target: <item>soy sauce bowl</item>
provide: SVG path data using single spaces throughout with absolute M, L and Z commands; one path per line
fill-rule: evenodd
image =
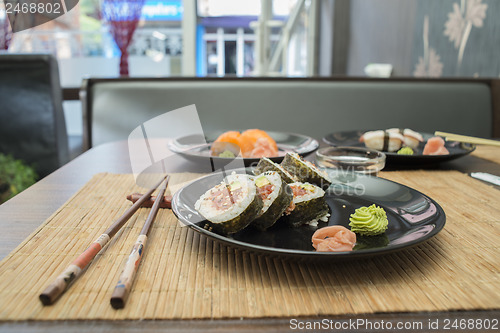
M 385 167 L 386 155 L 379 151 L 371 149 L 356 147 L 337 146 L 335 147 L 329 147 L 321 148 L 316 151 L 316 159 L 318 166 L 329 169 L 333 169 L 346 171 L 350 171 L 375 176 Z

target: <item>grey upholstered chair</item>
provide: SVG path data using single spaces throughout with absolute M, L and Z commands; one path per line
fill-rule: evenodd
M 13 155 L 15 158 L 23 160 L 29 164 L 34 166 L 38 173 L 42 177 L 50 173 L 68 161 L 68 142 L 62 104 L 62 94 L 59 80 L 58 65 L 53 56 L 44 54 L 0 54 L 0 152 Z
M 266 130 L 296 132 L 320 139 L 325 135 L 338 131 L 401 127 L 408 127 L 418 131 L 431 133 L 437 130 L 483 137 L 498 136 L 499 126 L 493 124 L 493 119 L 498 116 L 498 103 L 492 103 L 492 98 L 499 98 L 498 88 L 495 96 L 492 89 L 499 86 L 497 80 L 398 79 L 334 78 L 125 78 L 103 79 L 84 79 L 81 92 L 84 121 L 84 144 L 87 148 L 111 141 L 126 140 L 133 129 L 156 116 L 175 109 L 195 104 L 204 130 L 208 132 L 234 129 L 259 128 Z

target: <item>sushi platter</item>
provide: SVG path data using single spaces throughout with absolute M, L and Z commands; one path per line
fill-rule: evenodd
M 444 211 L 434 200 L 411 188 L 385 179 L 360 174 L 335 171 L 329 173 L 327 182 L 322 179 L 309 179 L 320 186 L 313 185 L 301 179 L 301 183 L 289 183 L 271 178 L 277 171 L 264 171 L 257 168 L 247 168 L 213 173 L 192 182 L 176 192 L 172 200 L 172 210 L 180 221 L 197 232 L 226 244 L 246 250 L 291 258 L 330 260 L 359 258 L 388 253 L 418 244 L 436 235 L 444 226 L 446 219 Z M 325 230 L 329 227 L 348 230 L 354 211 L 374 207 L 383 212 L 386 224 L 379 234 L 359 235 L 353 247 L 348 250 L 337 250 L 323 252 L 316 250 L 311 241 L 318 230 Z M 271 219 L 256 218 L 263 205 L 256 200 L 244 198 L 248 195 L 255 195 L 255 186 L 260 186 L 262 176 L 268 177 L 264 184 L 276 184 L 276 188 L 293 187 L 293 200 L 297 208 L 288 215 L 284 209 L 273 209 L 274 204 L 269 205 Z M 215 206 L 244 205 L 240 208 L 227 210 L 228 214 L 224 215 L 211 211 L 215 201 Z M 230 200 L 220 200 L 220 193 L 227 188 L 230 191 L 240 191 L 242 198 L 235 196 Z M 292 197 L 288 198 L 281 189 L 277 201 L 286 208 Z M 307 190 L 312 188 L 310 197 L 306 199 L 297 199 L 296 190 Z M 289 167 L 297 162 L 287 155 L 284 162 Z M 313 219 L 314 223 L 305 223 L 301 217 L 305 214 L 311 215 L 306 219 Z M 266 159 L 265 165 L 273 163 L 270 159 Z M 255 219 L 258 223 L 254 224 L 250 222 Z
M 186 159 L 196 163 L 202 163 L 210 160 L 214 161 L 218 166 L 226 162 L 234 160 L 235 156 L 228 156 L 221 154 L 214 155 L 214 143 L 224 133 L 220 132 L 208 133 L 205 137 L 195 136 L 185 136 L 176 138 L 169 142 L 168 147 L 170 150 L 180 155 Z M 265 132 L 274 140 L 274 144 L 278 147 L 276 154 L 264 155 L 273 161 L 278 163 L 282 161 L 287 152 L 295 152 L 304 156 L 313 152 L 320 146 L 317 140 L 307 136 L 299 134 L 273 131 Z M 245 166 L 255 165 L 262 156 L 240 157 L 236 151 L 236 159 L 241 159 Z
M 384 130 L 377 130 L 373 131 L 367 130 L 342 131 L 329 134 L 323 137 L 323 141 L 329 145 L 336 146 L 368 147 L 371 143 L 375 149 L 385 152 L 387 165 L 412 165 L 416 166 L 428 164 L 432 164 L 444 162 L 456 159 L 465 156 L 475 150 L 475 146 L 471 144 L 467 144 L 449 141 L 443 142 L 442 146 L 435 149 L 440 153 L 432 154 L 427 154 L 426 147 L 427 143 L 434 143 L 435 138 L 432 134 L 420 132 L 420 133 L 405 129 L 411 134 L 403 137 L 397 133 L 390 132 L 395 129 L 385 130 L 386 134 L 385 139 L 383 134 L 378 134 Z M 397 146 L 393 151 L 389 151 L 381 146 L 376 149 L 378 141 L 382 145 L 384 141 L 389 146 L 400 137 L 401 142 L 406 139 L 413 139 L 413 133 L 418 139 L 414 141 L 413 151 L 411 155 L 398 153 L 400 146 Z M 390 137 L 386 136 L 389 131 Z

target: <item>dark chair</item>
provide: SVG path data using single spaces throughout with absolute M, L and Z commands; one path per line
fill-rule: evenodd
M 0 54 L 0 152 L 7 154 L 12 154 L 15 158 L 20 159 L 35 167 L 40 177 L 44 177 L 62 165 L 68 162 L 69 158 L 68 147 L 68 140 L 62 104 L 62 95 L 57 62 L 53 56 L 44 54 Z

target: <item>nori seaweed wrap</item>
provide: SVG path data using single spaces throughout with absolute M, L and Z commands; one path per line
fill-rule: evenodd
M 283 181 L 278 172 L 273 171 L 269 171 L 255 177 L 255 184 L 263 202 L 262 214 L 252 222 L 253 226 L 259 229 L 264 230 L 272 226 L 283 214 L 292 201 L 293 199 L 292 189 Z
M 259 161 L 253 172 L 254 172 L 255 175 L 258 175 L 268 171 L 273 171 L 277 172 L 286 183 L 291 183 L 296 182 L 299 180 L 291 174 L 280 165 L 265 157 L 264 157 L 259 160 Z
M 303 159 L 296 153 L 287 153 L 282 161 L 281 166 L 291 174 L 297 178 L 301 182 L 307 182 L 318 186 L 324 189 L 330 187 L 331 181 L 325 171 L 319 169 L 312 163 Z

